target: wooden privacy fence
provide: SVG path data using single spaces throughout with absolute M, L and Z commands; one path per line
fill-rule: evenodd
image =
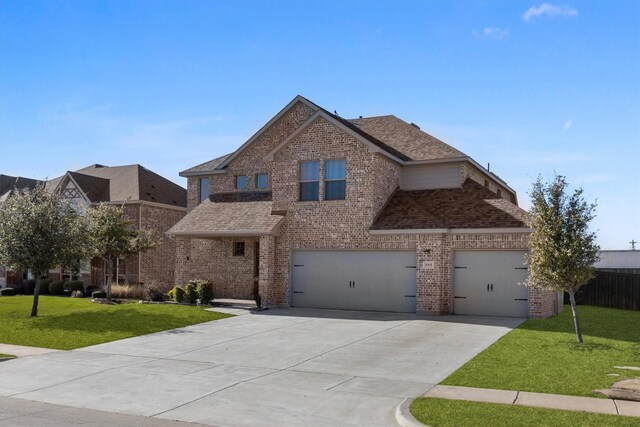
M 640 275 L 636 274 L 611 272 L 597 271 L 594 278 L 576 292 L 576 303 L 582 305 L 588 305 L 635 310 L 640 310 Z M 566 293 L 564 300 L 565 304 L 569 304 L 569 297 Z

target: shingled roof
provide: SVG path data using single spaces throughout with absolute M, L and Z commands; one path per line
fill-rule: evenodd
M 43 181 L 21 177 L 17 177 L 6 175 L 0 174 L 0 202 L 5 200 L 13 194 L 15 190 L 29 189 L 33 189 L 39 184 L 43 183 Z
M 387 115 L 383 116 L 370 117 L 348 120 L 354 125 L 367 134 L 372 136 L 383 142 L 408 158 L 408 160 L 428 160 L 450 158 L 457 158 L 466 156 L 465 154 L 414 126 L 392 115 Z
M 166 234 L 178 236 L 201 237 L 248 236 L 258 236 L 272 234 L 284 216 L 272 215 L 272 201 L 251 201 L 214 203 L 206 199 L 170 229 Z
M 234 153 L 229 153 L 211 160 L 195 166 L 180 172 L 180 176 L 187 176 L 202 173 L 210 172 L 214 170 L 221 164 L 229 157 Z
M 526 211 L 506 200 L 472 180 L 467 179 L 461 188 L 409 191 L 397 190 L 375 220 L 371 230 L 440 229 L 513 228 L 529 228 L 529 216 Z

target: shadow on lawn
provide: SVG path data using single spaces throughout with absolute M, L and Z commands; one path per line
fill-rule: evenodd
M 593 349 L 598 345 L 607 346 L 603 344 L 589 343 L 589 337 L 595 337 L 636 343 L 640 343 L 640 311 L 636 311 L 588 306 L 578 306 L 578 312 L 585 343 L 585 347 Z M 575 335 L 573 319 L 570 307 L 566 305 L 559 315 L 546 319 L 531 319 L 520 325 L 519 329 L 544 332 L 555 332 Z
M 72 332 L 103 333 L 120 333 L 135 332 L 139 333 L 152 332 L 169 328 L 180 327 L 186 323 L 183 316 L 179 316 L 164 312 L 160 313 L 142 312 L 124 307 L 111 311 L 82 311 L 65 314 L 43 315 L 38 317 L 30 326 L 31 329 L 44 331 L 51 330 L 59 330 Z M 180 333 L 189 333 L 192 331 L 180 331 Z

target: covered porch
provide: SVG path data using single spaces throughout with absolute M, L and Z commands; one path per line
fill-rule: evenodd
M 273 214 L 271 200 L 247 201 L 238 201 L 231 199 L 206 200 L 192 211 L 167 232 L 176 240 L 176 284 L 183 284 L 195 279 L 209 280 L 214 286 L 214 298 L 254 299 L 256 294 L 260 295 L 263 305 L 269 305 L 273 298 L 273 286 L 275 263 L 275 240 L 284 215 Z

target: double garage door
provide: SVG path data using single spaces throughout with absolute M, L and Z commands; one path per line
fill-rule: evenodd
M 454 262 L 453 282 L 454 308 L 454 314 L 467 314 L 518 317 L 528 317 L 528 289 L 522 285 L 527 276 L 527 269 L 524 265 L 524 251 L 455 251 L 453 256 Z
M 414 313 L 416 309 L 416 251 L 357 251 L 293 251 L 292 256 L 292 285 L 291 306 L 298 307 L 399 312 Z M 453 251 L 453 312 L 459 314 L 522 317 L 528 317 L 528 290 L 522 284 L 526 278 L 527 271 L 523 264 L 525 251 Z
M 292 255 L 292 306 L 299 307 L 399 312 L 414 313 L 416 308 L 416 251 L 294 251 Z

